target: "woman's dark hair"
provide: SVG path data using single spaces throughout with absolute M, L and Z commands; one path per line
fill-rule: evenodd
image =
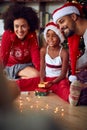
M 10 5 L 6 12 L 4 13 L 2 17 L 4 21 L 4 29 L 6 30 L 10 29 L 10 30 L 14 31 L 13 23 L 15 19 L 21 18 L 25 18 L 23 19 L 27 20 L 28 23 L 30 27 L 30 30 L 31 32 L 34 31 L 39 28 L 39 19 L 37 15 L 37 14 L 34 9 L 30 7 L 26 7 L 25 5 L 13 4 L 15 5 Z

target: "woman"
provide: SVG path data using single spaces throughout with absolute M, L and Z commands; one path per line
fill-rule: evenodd
M 0 55 L 1 63 L 4 67 L 8 77 L 11 79 L 26 78 L 24 79 L 30 78 L 37 77 L 39 76 L 40 60 L 38 43 L 36 33 L 35 31 L 37 30 L 39 25 L 39 21 L 36 12 L 30 7 L 25 7 L 24 5 L 14 4 L 16 5 L 11 5 L 8 9 L 4 14 L 3 17 L 4 23 L 4 27 L 5 31 L 2 37 L 1 46 L 1 53 Z

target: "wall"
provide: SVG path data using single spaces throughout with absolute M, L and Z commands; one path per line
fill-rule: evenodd
M 56 9 L 64 4 L 65 3 L 57 3 L 59 2 L 52 3 L 48 2 L 46 5 L 46 12 L 47 10 L 50 14 L 51 13 Z

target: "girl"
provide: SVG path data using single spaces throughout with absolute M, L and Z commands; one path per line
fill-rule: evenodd
M 80 98 L 80 94 L 82 87 L 81 83 L 78 80 L 71 83 L 71 86 L 70 84 L 67 76 L 69 61 L 69 56 L 68 51 L 61 46 L 61 44 L 64 40 L 64 36 L 63 35 L 59 29 L 57 25 L 56 26 L 53 22 L 49 22 L 46 26 L 46 27 L 44 31 L 44 37 L 46 41 L 47 45 L 47 46 L 42 48 L 40 53 L 41 59 L 40 77 L 40 81 L 41 83 L 46 82 L 45 84 L 45 88 L 49 90 L 51 90 L 59 96 L 66 101 L 68 101 L 70 104 L 75 106 L 80 104 L 78 102 L 80 101 L 79 96 Z
M 44 31 L 44 37 L 46 41 L 47 45 L 46 47 L 41 48 L 40 55 L 41 62 L 40 65 L 41 63 L 40 67 L 41 65 L 40 72 L 40 81 L 41 83 L 45 81 L 46 82 L 47 82 L 45 86 L 45 88 L 51 90 L 59 96 L 66 101 L 68 101 L 69 93 L 69 82 L 67 78 L 67 74 L 69 62 L 68 51 L 61 46 L 61 42 L 62 44 L 64 40 L 64 37 L 62 33 L 61 33 L 59 29 L 53 22 L 49 22 L 46 26 L 45 30 Z

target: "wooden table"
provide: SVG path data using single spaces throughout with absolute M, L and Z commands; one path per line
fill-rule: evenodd
M 61 119 L 64 129 L 65 127 L 68 130 L 87 130 L 87 107 L 85 106 L 76 106 L 78 107 L 72 106 L 58 97 L 58 96 L 52 93 L 51 93 L 47 96 L 35 96 L 35 93 L 33 92 L 29 92 L 29 94 L 26 92 L 22 93 L 21 94 L 15 102 L 16 103 L 16 107 L 20 110 L 21 113 L 31 111 L 31 110 L 34 111 L 41 111 L 49 113 L 47 114 L 49 115 L 53 115 L 51 116 L 55 117 L 56 121 L 60 119 Z

